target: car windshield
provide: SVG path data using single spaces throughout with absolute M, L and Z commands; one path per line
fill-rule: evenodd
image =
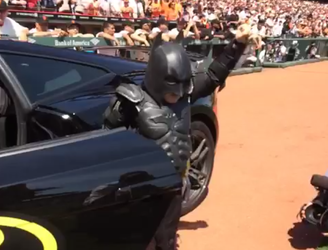
M 43 99 L 72 87 L 74 87 L 97 78 L 98 78 L 107 73 L 105 70 L 95 67 L 87 65 L 83 65 L 78 63 L 45 58 L 20 55 L 4 54 L 2 56 L 15 75 L 22 86 L 31 103 L 35 103 L 39 100 Z

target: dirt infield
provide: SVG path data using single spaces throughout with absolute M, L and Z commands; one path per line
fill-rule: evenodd
M 210 195 L 201 207 L 191 214 L 182 218 L 180 229 L 180 250 L 263 250 L 311 249 L 317 245 L 321 234 L 297 223 L 296 215 L 301 205 L 315 194 L 309 183 L 310 177 L 313 173 L 324 173 L 328 168 L 328 61 L 283 69 L 266 69 L 261 73 L 228 78 L 226 89 L 219 96 L 220 138 L 217 153 L 215 169 L 210 187 Z

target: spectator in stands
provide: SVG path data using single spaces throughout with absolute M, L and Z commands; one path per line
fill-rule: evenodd
M 72 37 L 80 36 L 78 35 L 82 33 L 80 31 L 81 29 L 81 25 L 77 23 L 72 23 L 68 25 L 67 28 L 67 36 Z
M 275 37 L 281 37 L 283 28 L 283 25 L 282 20 L 277 20 L 277 21 L 273 27 L 272 30 L 272 36 Z
M 94 16 L 96 16 L 100 15 L 100 4 L 98 0 L 92 0 L 92 2 L 87 6 L 87 10 L 86 14 Z
M 174 2 L 170 2 L 168 5 L 168 7 L 165 14 L 166 20 L 177 20 L 179 17 L 179 13 L 177 8 L 176 7 L 176 3 Z
M 60 34 L 61 36 L 76 37 L 94 37 L 94 35 L 92 34 L 83 34 L 81 31 L 82 29 L 80 24 L 73 22 L 72 23 L 68 25 L 66 31 L 64 31 Z
M 151 32 L 152 36 L 153 34 L 153 40 L 161 31 L 162 33 L 162 39 L 165 41 L 170 41 L 168 25 L 167 21 L 163 18 L 159 18 L 161 19 L 158 19 L 156 27 L 153 28 Z
M 41 5 L 47 8 L 55 8 L 56 6 L 55 2 L 53 1 L 55 0 L 41 0 Z M 34 8 L 38 6 L 38 0 L 27 0 L 28 4 L 28 8 Z
M 102 5 L 105 9 L 105 4 L 107 4 L 109 5 L 108 10 L 109 8 L 109 16 L 118 17 L 122 16 L 121 15 L 121 0 L 108 0 L 108 1 L 101 3 L 101 7 Z M 102 0 L 100 1 L 104 1 L 106 0 Z
M 131 36 L 132 39 L 137 42 L 141 43 L 141 45 L 150 46 L 149 41 L 149 40 L 154 38 L 157 35 L 155 34 L 151 34 L 150 31 L 151 31 L 150 29 L 151 25 L 149 20 L 145 19 L 141 20 L 141 28 L 136 30 Z
M 55 37 L 62 36 L 66 33 L 63 30 L 59 29 L 54 29 L 56 30 L 49 29 L 49 25 L 48 20 L 46 16 L 40 16 L 36 19 L 35 24 L 35 28 L 31 29 L 28 33 L 28 34 L 33 36 L 34 37 Z
M 263 38 L 267 37 L 266 36 L 266 32 L 265 21 L 266 20 L 262 19 L 260 20 L 259 20 L 257 24 L 253 26 L 252 31 L 254 33 L 259 35 Z
M 99 0 L 99 14 L 102 16 L 110 16 L 110 4 L 109 0 Z
M 12 0 L 8 2 L 11 3 L 9 4 L 20 6 L 24 6 L 24 8 L 27 4 L 28 3 L 24 0 Z
M 161 14 L 162 9 L 161 8 L 161 4 L 160 0 L 152 0 L 154 1 L 150 1 L 149 6 L 149 10 L 151 13 L 151 17 L 154 18 L 159 18 Z
M 163 18 L 159 18 L 156 25 L 157 26 L 152 29 L 152 33 L 157 33 L 161 32 L 163 33 L 167 33 L 169 32 L 168 25 L 167 21 Z
M 140 18 L 145 18 L 145 0 L 134 0 L 136 1 L 137 11 L 137 17 Z
M 17 38 L 22 41 L 27 41 L 28 28 L 24 27 L 9 17 L 8 16 L 8 6 L 6 2 L 7 1 L 1 1 L 0 4 L 0 32 L 1 36 L 6 36 L 14 38 Z
M 217 19 L 213 19 L 211 23 L 211 34 L 214 38 L 218 38 L 222 40 L 226 39 L 228 35 L 228 32 L 226 24 L 221 18 L 221 20 Z
M 121 44 L 115 36 L 115 28 L 114 24 L 108 22 L 104 22 L 103 25 L 103 31 L 98 33 L 96 36 L 97 37 L 101 37 L 105 39 L 110 42 L 112 46 L 117 46 Z
M 200 33 L 198 29 L 193 20 L 191 20 L 187 23 L 184 19 L 178 19 L 177 22 L 177 27 L 169 31 L 169 35 L 171 40 L 175 40 L 175 39 L 181 30 L 183 30 L 184 34 L 184 37 L 194 37 L 195 39 L 199 39 L 200 37 Z M 189 31 L 192 29 L 192 27 L 194 32 Z
M 283 36 L 285 36 L 289 34 L 290 34 L 291 31 L 293 27 L 292 20 L 290 16 L 286 16 L 285 21 L 283 24 L 282 33 Z
M 115 37 L 118 39 L 124 39 L 125 43 L 130 46 L 133 46 L 134 44 L 134 43 L 131 36 L 133 36 L 134 30 L 131 23 L 128 22 L 123 25 L 123 30 L 117 33 L 115 33 Z
M 72 13 L 73 11 L 72 5 L 73 6 L 75 7 L 74 9 L 77 13 L 76 6 L 73 5 L 79 5 L 74 1 L 76 0 L 55 0 L 56 2 L 57 11 L 62 12 L 68 13 Z M 84 10 L 83 8 L 82 13 L 83 15 Z
M 134 11 L 132 7 L 130 6 L 129 5 L 129 0 L 123 0 L 124 4 L 121 8 L 121 16 L 124 18 L 132 18 L 133 16 Z

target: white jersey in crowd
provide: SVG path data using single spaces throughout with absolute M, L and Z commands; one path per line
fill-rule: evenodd
M 271 34 L 275 37 L 277 37 L 281 36 L 282 33 L 283 25 L 278 23 L 277 24 L 276 23 L 272 29 L 272 33 L 274 34 Z
M 152 33 L 160 33 L 161 31 L 158 27 L 154 27 L 151 32 Z M 164 32 L 163 33 L 167 34 L 169 31 L 167 30 Z
M 15 38 L 19 38 L 23 30 L 27 29 L 27 28 L 21 25 L 14 20 L 8 17 L 6 17 L 2 26 L 0 26 L 0 34 Z
M 114 33 L 114 37 L 117 38 L 123 38 L 123 37 L 124 34 L 128 34 L 129 32 L 125 30 L 123 30 L 117 33 Z M 100 37 L 103 33 L 104 32 L 100 32 L 96 34 L 96 37 Z
M 177 28 L 172 28 L 174 29 L 170 30 L 168 34 L 171 36 L 176 36 L 180 33 L 179 32 Z M 189 31 L 187 36 L 190 37 L 188 36 L 192 36 L 195 34 Z
M 263 37 L 267 36 L 266 35 L 266 29 L 263 25 L 260 30 L 258 30 L 258 26 L 256 25 L 255 24 L 252 28 L 252 33 L 257 34 Z
M 38 31 L 34 28 L 30 30 L 29 31 L 30 36 L 31 35 L 37 32 Z M 53 32 L 53 30 L 52 29 L 48 29 L 47 32 Z

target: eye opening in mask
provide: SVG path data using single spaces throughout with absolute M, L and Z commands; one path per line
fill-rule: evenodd
M 165 76 L 165 81 L 170 85 L 174 85 L 179 84 L 180 81 L 174 77 L 172 76 L 167 76 L 166 78 Z

